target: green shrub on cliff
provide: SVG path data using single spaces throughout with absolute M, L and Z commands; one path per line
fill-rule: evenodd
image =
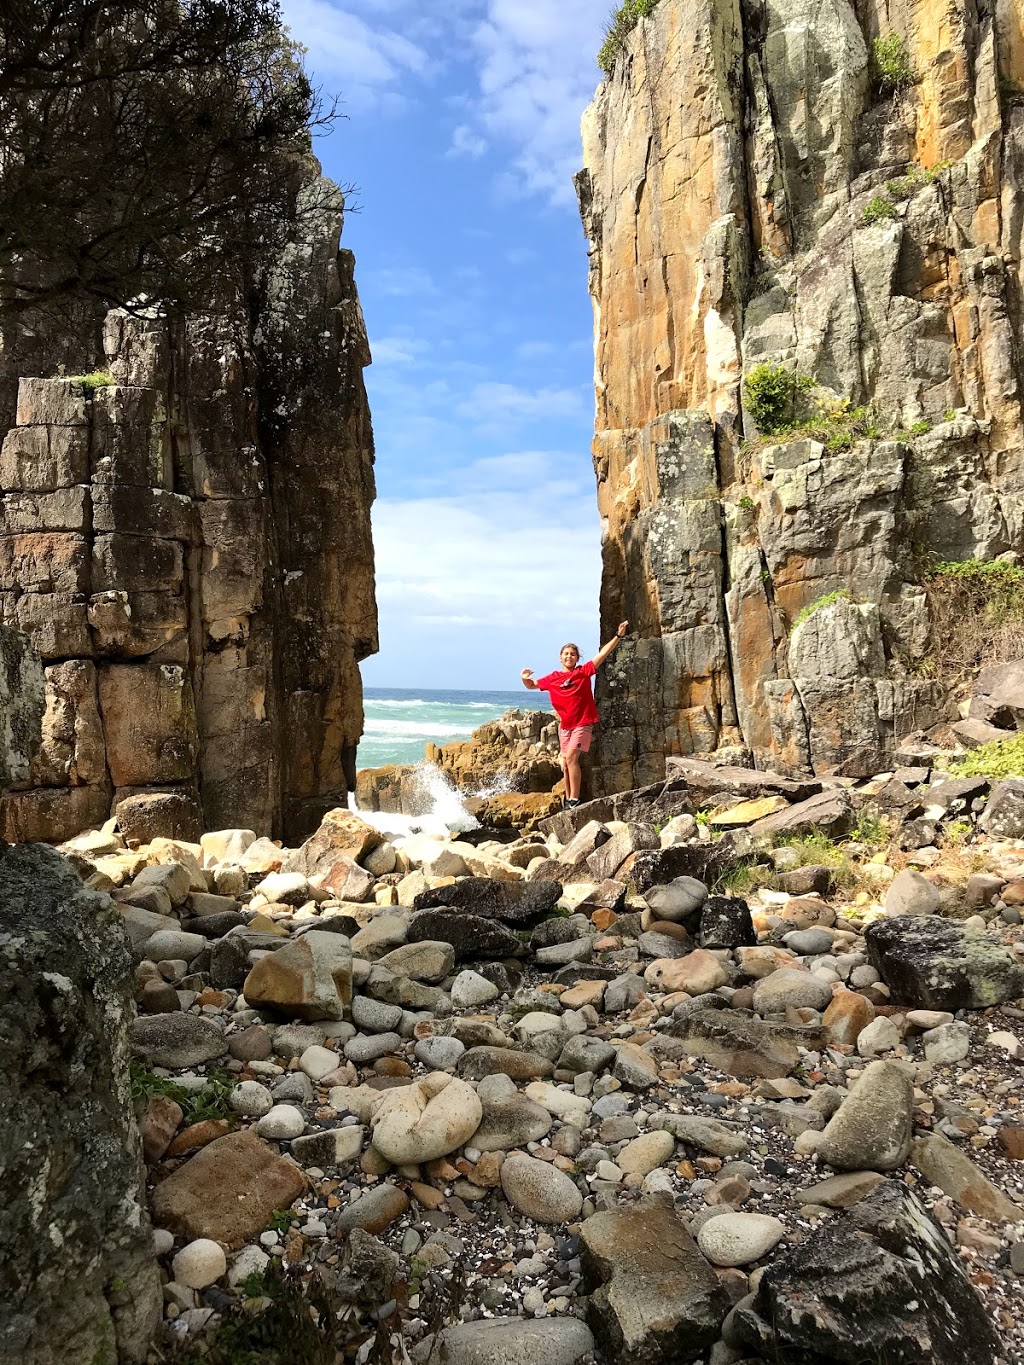
M 916 76 L 903 40 L 896 32 L 874 40 L 872 65 L 876 83 L 881 92 L 887 94 L 898 94 L 915 83 Z
M 113 375 L 108 371 L 96 370 L 87 374 L 71 376 L 71 381 L 80 384 L 87 395 L 91 397 L 98 389 L 115 385 L 116 381 Z
M 641 19 L 650 16 L 659 0 L 627 0 L 612 14 L 603 44 L 597 55 L 597 62 L 606 75 L 610 75 L 617 57 L 622 50 L 629 35 Z
M 756 366 L 744 379 L 744 390 L 747 409 L 762 435 L 771 435 L 791 429 L 796 422 L 799 396 L 815 386 L 810 378 L 791 371 L 780 365 L 763 363 Z
M 882 221 L 899 219 L 899 211 L 894 203 L 884 195 L 876 195 L 865 207 L 862 215 L 864 223 L 872 224 Z

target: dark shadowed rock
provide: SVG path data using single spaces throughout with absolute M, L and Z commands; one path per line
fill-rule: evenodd
M 800 1244 L 778 1257 L 765 1271 L 752 1302 L 737 1305 L 731 1330 L 765 1359 L 795 1365 L 853 1365 L 895 1362 L 905 1365 L 989 1365 L 1000 1353 L 999 1339 L 951 1244 L 914 1195 L 900 1183 L 888 1180 L 841 1218 L 823 1225 Z
M 670 882 L 679 877 L 688 877 L 706 883 L 721 866 L 723 860 L 716 845 L 695 843 L 679 845 L 657 850 L 640 850 L 632 856 L 628 871 L 620 872 L 620 879 L 626 881 L 628 887 L 637 894 L 644 895 L 649 889 Z
M 457 960 L 473 960 L 479 958 L 494 958 L 513 957 L 524 952 L 524 946 L 513 931 L 491 919 L 449 908 L 422 910 L 413 916 L 409 924 L 408 942 L 416 942 L 430 940 L 450 943 L 455 950 Z
M 502 882 L 483 877 L 468 877 L 448 886 L 425 890 L 415 897 L 414 909 L 418 911 L 441 908 L 455 909 L 487 919 L 494 919 L 520 927 L 529 927 L 551 911 L 561 896 L 561 885 L 556 882 Z
M 1011 1000 L 1024 992 L 1024 970 L 1005 948 L 988 935 L 973 933 L 958 922 L 931 916 L 906 916 L 876 922 L 865 931 L 869 959 L 892 994 L 893 1002 L 918 1008 L 950 1011 L 986 1008 Z
M 149 1064 L 174 1069 L 181 1069 L 217 1059 L 227 1052 L 227 1043 L 224 1033 L 207 1019 L 179 1012 L 136 1019 L 132 1027 L 132 1048 L 134 1053 Z
M 1024 835 L 1024 780 L 1011 778 L 996 783 L 993 787 L 984 811 L 979 820 L 979 827 L 986 833 L 997 838 L 1015 839 Z
M 145 1203 L 139 1136 L 129 1098 L 128 1076 L 132 970 L 120 914 L 106 896 L 86 891 L 67 861 L 46 847 L 13 847 L 0 852 L 0 1036 L 3 1040 L 3 1084 L 0 1099 L 0 1165 L 4 1187 L 0 1213 L 0 1359 L 21 1365 L 92 1365 L 99 1361 L 142 1361 L 160 1317 L 161 1296 Z M 113 1281 L 123 1281 L 124 1294 L 109 1293 Z
M 747 902 L 741 898 L 724 896 L 712 896 L 707 901 L 701 913 L 697 942 L 699 946 L 706 948 L 730 948 L 755 945 L 758 939 Z
M 580 1233 L 580 1251 L 584 1276 L 591 1293 L 587 1308 L 588 1320 L 608 1357 L 619 1365 L 664 1365 L 695 1361 L 716 1339 L 730 1303 L 723 1288 L 674 1209 L 671 1196 L 658 1193 L 629 1206 L 595 1214 L 583 1223 Z

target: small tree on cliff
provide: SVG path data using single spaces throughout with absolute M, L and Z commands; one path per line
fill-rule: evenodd
M 249 261 L 273 240 L 274 226 L 285 217 L 297 160 L 309 154 L 311 129 L 332 119 L 302 70 L 299 50 L 282 29 L 278 0 L 5 0 L 0 9 L 0 316 L 91 299 L 112 307 L 158 302 L 171 309 L 208 299 L 218 270 Z

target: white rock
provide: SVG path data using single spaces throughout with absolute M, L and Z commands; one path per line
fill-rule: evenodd
M 444 1156 L 462 1146 L 478 1128 L 483 1115 L 483 1107 L 477 1093 L 469 1084 L 446 1073 L 435 1072 L 415 1084 L 385 1092 L 383 1101 L 372 1116 L 372 1145 L 394 1165 L 417 1164 Z
M 246 1246 L 236 1255 L 228 1272 L 228 1282 L 234 1288 L 240 1288 L 250 1275 L 262 1275 L 266 1269 L 271 1259 L 259 1246 Z
M 319 1080 L 342 1065 L 342 1059 L 339 1054 L 321 1046 L 313 1045 L 304 1050 L 299 1059 L 300 1069 L 315 1082 Z
M 233 1112 L 249 1117 L 261 1117 L 269 1113 L 273 1107 L 274 1102 L 270 1091 L 257 1081 L 246 1080 L 236 1085 L 228 1097 L 228 1103 Z
M 173 1249 L 174 1237 L 172 1233 L 165 1229 L 153 1228 L 152 1240 L 154 1255 L 160 1257 L 166 1255 Z
M 764 1257 L 784 1236 L 784 1225 L 773 1216 L 751 1213 L 728 1213 L 712 1219 L 701 1227 L 697 1239 L 701 1251 L 715 1265 L 726 1267 L 745 1265 Z
M 896 1048 L 900 1042 L 900 1035 L 898 1029 L 888 1017 L 879 1015 L 858 1034 L 856 1045 L 859 1055 L 865 1057 L 873 1057 Z
M 209 1239 L 202 1238 L 189 1243 L 173 1257 L 172 1266 L 174 1280 L 193 1289 L 203 1289 L 213 1284 L 226 1273 L 227 1266 L 225 1253 L 220 1244 Z
M 458 1008 L 470 1008 L 489 1003 L 500 995 L 499 988 L 477 972 L 467 969 L 459 973 L 452 985 L 450 993 L 453 1005 Z
M 276 1104 L 257 1122 L 256 1129 L 259 1136 L 273 1140 L 289 1140 L 299 1136 L 304 1132 L 306 1124 L 304 1114 L 296 1107 L 289 1104 Z

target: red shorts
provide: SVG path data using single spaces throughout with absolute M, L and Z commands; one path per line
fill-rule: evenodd
M 563 756 L 570 751 L 578 751 L 582 753 L 587 753 L 591 746 L 592 726 L 587 725 L 567 730 L 560 727 L 558 732 L 559 736 L 560 751 Z

